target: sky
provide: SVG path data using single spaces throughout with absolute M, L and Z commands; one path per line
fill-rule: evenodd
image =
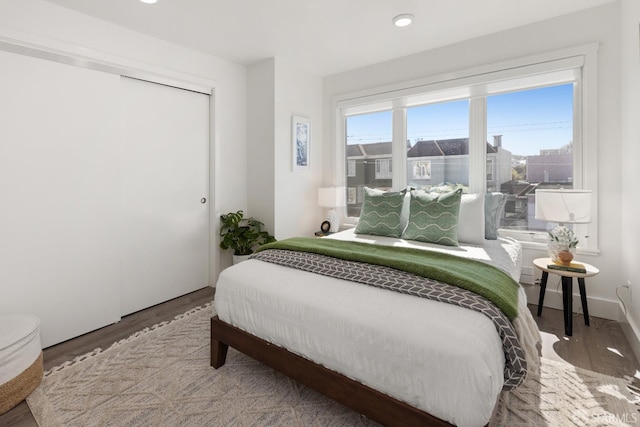
M 571 83 L 562 85 L 490 96 L 487 97 L 487 141 L 493 143 L 493 135 L 502 135 L 502 146 L 516 155 L 537 155 L 541 149 L 558 148 L 571 142 L 573 138 L 573 88 Z M 462 100 L 409 108 L 407 112 L 407 134 L 412 146 L 419 139 L 443 139 L 468 137 L 468 100 Z M 391 110 L 377 113 L 348 117 L 347 122 L 347 144 L 353 144 L 391 141 L 391 127 L 392 119 Z

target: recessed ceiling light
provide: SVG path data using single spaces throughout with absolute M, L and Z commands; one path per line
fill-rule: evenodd
M 154 4 L 158 1 L 156 0 L 140 0 L 141 2 L 149 4 Z
M 405 13 L 394 17 L 392 20 L 393 24 L 398 27 L 405 27 L 409 25 L 413 22 L 414 16 L 413 14 Z

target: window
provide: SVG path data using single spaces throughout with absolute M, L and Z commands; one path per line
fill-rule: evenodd
M 354 160 L 348 159 L 347 162 L 347 177 L 355 177 L 356 175 L 356 161 Z
M 535 219 L 535 190 L 549 188 L 573 188 L 573 83 L 564 84 L 505 93 L 487 97 L 487 129 L 492 138 L 491 152 L 488 151 L 487 165 L 491 160 L 496 166 L 496 173 L 490 177 L 487 169 L 487 191 L 499 191 L 507 195 L 507 203 L 500 225 L 502 229 L 533 231 L 545 231 L 550 224 Z
M 428 189 L 439 186 L 451 184 L 469 187 L 469 158 L 468 154 L 469 134 L 469 102 L 465 100 L 458 101 L 430 104 L 407 108 L 407 165 L 406 169 L 408 185 L 421 189 Z
M 545 244 L 547 224 L 536 221 L 533 216 L 536 188 L 589 188 L 584 184 L 597 182 L 597 160 L 594 154 L 597 109 L 584 101 L 597 98 L 595 71 L 597 60 L 597 46 L 592 45 L 557 54 L 541 55 L 530 62 L 522 59 L 486 68 L 475 75 L 461 75 L 452 78 L 450 74 L 426 78 L 424 84 L 414 81 L 406 84 L 355 95 L 350 99 L 348 94 L 336 100 L 336 105 L 345 121 L 336 127 L 345 131 L 341 150 L 346 151 L 347 165 L 338 181 L 348 180 L 348 187 L 356 187 L 358 204 L 364 186 L 389 190 L 399 190 L 408 186 L 438 191 L 461 187 L 467 192 L 501 191 L 509 196 L 500 231 L 524 241 Z M 581 244 L 582 249 L 597 251 L 597 224 L 584 226 L 584 236 L 596 236 Z M 357 210 L 348 206 L 347 216 L 358 217 L 360 206 L 356 203 Z M 355 162 L 356 173 L 354 178 L 351 161 Z
M 383 190 L 391 190 L 393 181 L 392 160 L 392 111 L 382 111 L 346 117 L 346 188 L 355 188 L 355 198 L 349 197 L 354 203 L 347 203 L 347 214 L 351 217 L 359 217 L 363 199 L 364 187 L 375 188 Z
M 486 162 L 486 169 L 487 191 L 491 191 L 490 188 L 494 188 L 495 184 L 493 183 L 494 177 L 494 159 L 488 159 Z
M 352 205 L 356 203 L 356 188 L 352 187 L 348 187 L 347 190 L 347 203 L 348 205 Z
M 375 176 L 376 180 L 383 180 L 392 179 L 392 164 L 391 157 L 387 159 L 375 159 Z

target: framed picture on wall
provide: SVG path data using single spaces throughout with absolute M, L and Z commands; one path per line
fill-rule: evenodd
M 294 115 L 292 118 L 292 149 L 293 171 L 301 171 L 310 169 L 311 121 L 306 118 Z

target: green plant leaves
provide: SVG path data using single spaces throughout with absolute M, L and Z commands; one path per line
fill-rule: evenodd
M 221 215 L 221 224 L 220 235 L 222 239 L 219 245 L 221 249 L 233 249 L 235 255 L 248 255 L 252 253 L 254 248 L 258 246 L 276 241 L 276 239 L 267 232 L 262 230 L 264 223 L 252 218 L 244 218 L 244 214 L 242 210 Z

